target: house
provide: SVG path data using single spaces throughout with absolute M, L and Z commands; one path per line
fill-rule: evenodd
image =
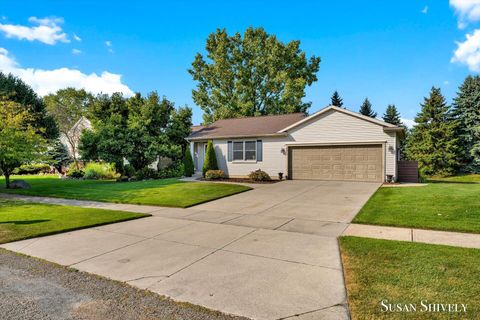
M 397 179 L 397 161 L 399 157 L 399 141 L 404 135 L 403 128 L 335 106 L 329 106 L 309 116 L 299 113 L 292 114 L 241 118 L 219 120 L 207 126 L 195 126 L 187 139 L 190 143 L 190 147 L 196 171 L 202 171 L 207 141 L 212 140 L 220 169 L 231 177 L 245 177 L 252 171 L 260 169 L 266 172 L 273 178 L 278 178 L 280 172 L 289 179 L 356 181 L 383 182 L 389 178 Z
M 91 122 L 86 117 L 82 116 L 69 130 L 68 132 L 61 132 L 60 136 L 60 140 L 67 148 L 70 157 L 78 159 L 80 157 L 78 148 L 81 136 L 84 130 L 91 130 L 92 126 Z

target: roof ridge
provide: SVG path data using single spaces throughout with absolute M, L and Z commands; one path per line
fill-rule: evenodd
M 305 115 L 304 113 L 300 112 L 297 112 L 293 113 L 280 114 L 266 115 L 255 116 L 239 117 L 233 118 L 219 119 L 212 123 L 214 123 L 218 121 L 233 120 L 245 119 L 254 118 L 272 117 L 285 116 L 296 115 L 300 114 Z

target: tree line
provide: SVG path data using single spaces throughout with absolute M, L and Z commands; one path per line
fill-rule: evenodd
M 188 107 L 176 108 L 173 102 L 152 92 L 144 96 L 138 94 L 128 98 L 118 93 L 110 95 L 93 95 L 83 90 L 67 88 L 42 98 L 18 78 L 0 73 L 0 136 L 0 168 L 6 176 L 11 174 L 14 168 L 42 157 L 56 158 L 56 164 L 63 164 L 70 159 L 65 159 L 65 147 L 57 141 L 59 134 L 75 136 L 73 127 L 82 116 L 91 120 L 92 130 L 83 133 L 77 146 L 69 142 L 75 164 L 77 151 L 84 160 L 100 160 L 115 163 L 121 173 L 131 170 L 148 172 L 148 165 L 160 157 L 170 158 L 178 167 L 183 157 L 189 175 L 193 171 L 191 155 L 187 150 L 185 138 L 190 132 L 192 112 Z M 296 40 L 285 43 L 263 29 L 250 27 L 243 33 L 228 34 L 225 29 L 218 29 L 207 37 L 204 53 L 197 53 L 188 71 L 196 84 L 192 92 L 193 101 L 203 110 L 203 124 L 209 124 L 219 119 L 301 112 L 307 114 L 312 102 L 305 101 L 305 89 L 316 81 L 321 61 L 320 57 L 307 55 L 300 47 L 300 41 Z M 419 161 L 422 172 L 427 175 L 452 174 L 459 171 L 479 171 L 480 155 L 480 81 L 478 76 L 468 76 L 460 87 L 453 104 L 449 106 L 438 88 L 433 88 L 421 105 L 421 110 L 415 119 L 416 124 L 413 129 L 407 131 L 406 138 L 401 145 L 403 157 Z M 403 127 L 398 109 L 392 104 L 387 107 L 382 117 L 384 121 Z M 369 99 L 365 98 L 359 109 L 361 114 L 374 118 L 378 116 Z M 331 104 L 343 108 L 343 100 L 336 90 L 331 97 Z M 33 148 L 24 148 L 21 152 L 15 147 L 20 145 L 28 140 Z M 123 165 L 125 158 L 129 164 L 127 168 Z
M 130 170 L 144 175 L 154 175 L 156 170 L 147 168 L 153 162 L 161 157 L 168 157 L 171 162 L 166 174 L 183 175 L 183 155 L 187 149 L 186 137 L 190 132 L 192 124 L 192 110 L 187 107 L 175 108 L 174 103 L 154 92 L 143 97 L 139 92 L 130 98 L 124 97 L 121 93 L 93 95 L 82 89 L 66 88 L 41 98 L 26 83 L 10 74 L 6 75 L 0 72 L 0 171 L 5 177 L 7 189 L 10 184 L 10 177 L 18 167 L 25 164 L 36 163 L 47 163 L 59 169 L 73 163 L 73 170 L 79 170 L 78 153 L 82 161 L 101 161 L 115 164 L 115 169 L 122 174 L 126 174 L 128 169 L 124 160 L 128 161 Z M 75 126 L 81 118 L 87 118 L 91 123 L 92 127 L 77 132 Z M 61 134 L 65 139 L 70 150 L 69 154 L 65 144 L 60 141 Z

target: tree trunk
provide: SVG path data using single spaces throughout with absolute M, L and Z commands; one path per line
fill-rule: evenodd
M 7 189 L 11 188 L 10 187 L 10 174 L 5 173 L 4 176 L 5 176 L 6 188 Z

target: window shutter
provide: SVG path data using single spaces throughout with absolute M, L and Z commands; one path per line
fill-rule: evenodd
M 257 140 L 257 161 L 262 161 L 263 159 L 263 145 L 262 140 Z
M 227 143 L 228 147 L 227 154 L 227 161 L 230 162 L 233 160 L 233 150 L 232 141 L 228 141 Z

